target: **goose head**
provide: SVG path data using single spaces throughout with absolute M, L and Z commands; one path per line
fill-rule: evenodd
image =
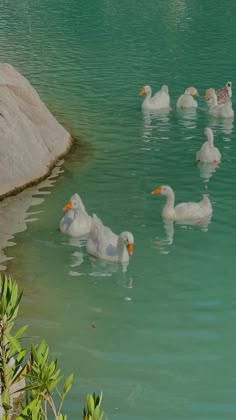
M 133 250 L 134 238 L 132 234 L 132 233 L 125 231 L 126 232 L 122 232 L 119 236 L 119 238 L 121 242 L 126 248 L 128 252 L 129 255 L 131 255 L 133 254 Z
M 199 94 L 196 88 L 194 87 L 188 87 L 185 91 L 185 92 L 183 93 L 192 95 L 195 96 L 199 96 Z
M 169 196 L 173 195 L 173 191 L 171 187 L 167 185 L 164 185 L 160 186 L 151 192 L 151 194 L 158 194 L 163 195 L 168 197 Z
M 208 88 L 205 93 L 204 97 L 205 101 L 207 101 L 210 93 L 212 92 L 215 93 L 215 89 L 213 88 Z
M 141 89 L 140 94 L 141 95 L 149 93 L 151 93 L 151 87 L 147 85 L 145 86 Z
M 80 209 L 83 205 L 81 199 L 78 194 L 74 194 L 70 199 L 68 202 L 63 208 L 64 211 L 69 210 L 75 210 Z
M 214 89 L 211 88 L 207 90 L 204 97 L 207 103 L 211 106 L 216 105 L 217 103 L 217 96 Z

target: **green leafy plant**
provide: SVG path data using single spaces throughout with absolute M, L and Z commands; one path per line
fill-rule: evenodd
M 21 346 L 19 339 L 28 326 L 21 327 L 14 335 L 10 334 L 18 313 L 19 304 L 22 294 L 18 295 L 18 287 L 16 282 L 12 280 L 10 276 L 2 275 L 0 278 L 0 353 L 1 355 L 0 360 L 1 400 L 0 415 L 3 420 L 7 420 L 11 418 L 10 415 L 17 408 L 15 407 L 22 397 L 22 393 L 17 393 L 17 390 L 24 386 L 24 381 L 22 381 L 22 376 L 26 366 L 27 362 L 24 363 L 26 352 Z
M 83 419 L 86 420 L 107 420 L 107 417 L 105 417 L 105 413 L 103 412 L 100 413 L 100 408 L 102 400 L 102 392 L 100 395 L 96 396 L 94 392 L 93 394 L 88 394 L 87 397 L 87 402 L 86 406 L 83 411 Z
M 17 316 L 22 293 L 18 294 L 18 285 L 8 274 L 0 274 L 0 388 L 0 420 L 7 420 L 15 419 L 20 420 L 46 420 L 50 417 L 56 420 L 67 420 L 67 416 L 62 414 L 62 406 L 66 396 L 72 386 L 73 378 L 73 374 L 70 374 L 66 379 L 60 392 L 57 385 L 61 384 L 63 376 L 57 366 L 57 360 L 50 360 L 49 353 L 49 348 L 45 341 L 37 345 L 31 345 L 30 357 L 27 357 L 26 349 L 22 348 L 21 343 L 21 339 L 28 326 L 21 327 L 16 333 L 12 334 L 12 330 Z M 104 413 L 100 414 L 100 407 L 103 394 L 99 397 L 87 395 L 87 406 L 84 412 L 84 419 L 89 420 L 104 420 Z
M 49 361 L 49 348 L 45 341 L 42 341 L 39 346 L 35 346 L 31 345 L 31 366 L 28 375 L 29 384 L 24 389 L 27 393 L 28 403 L 22 412 L 18 419 L 25 419 L 32 418 L 31 413 L 33 410 L 37 415 L 36 419 L 47 419 L 49 410 L 51 411 L 50 415 L 53 415 L 55 419 L 66 420 L 67 416 L 63 416 L 61 412 L 63 402 L 72 385 L 73 378 L 73 374 L 68 376 L 65 382 L 61 394 L 57 388 L 57 386 L 61 381 L 64 375 L 60 375 L 60 371 L 57 367 L 57 361 L 55 360 Z M 56 391 L 59 401 L 58 406 L 56 406 L 55 399 L 52 391 Z

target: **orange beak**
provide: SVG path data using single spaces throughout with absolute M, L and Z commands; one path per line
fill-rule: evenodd
M 161 194 L 162 188 L 161 186 L 151 192 L 151 194 Z
M 72 201 L 70 200 L 67 204 L 67 205 L 63 207 L 63 211 L 70 210 L 72 207 Z
M 130 256 L 131 255 L 133 254 L 133 243 L 129 243 L 127 246 L 127 250 Z
M 199 96 L 199 94 L 197 90 L 196 89 L 195 96 Z
M 140 92 L 140 95 L 147 93 L 146 92 L 144 87 L 143 87 Z

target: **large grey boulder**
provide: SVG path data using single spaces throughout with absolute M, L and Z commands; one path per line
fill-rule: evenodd
M 9 64 L 4 64 L 0 63 L 0 197 L 16 192 L 48 175 L 54 163 L 63 155 L 68 151 L 72 143 L 71 135 L 60 125 L 41 100 L 38 94 L 28 81 Z

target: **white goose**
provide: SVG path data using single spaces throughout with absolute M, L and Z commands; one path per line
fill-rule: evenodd
M 145 86 L 141 89 L 140 94 L 146 94 L 146 96 L 142 104 L 142 109 L 145 110 L 158 110 L 164 108 L 169 108 L 170 106 L 170 97 L 168 91 L 168 86 L 164 85 L 163 85 L 161 89 L 152 97 L 151 98 L 152 92 L 152 90 L 150 86 Z
M 199 94 L 196 88 L 194 87 L 188 87 L 185 91 L 178 99 L 176 105 L 177 108 L 197 108 L 198 104 L 196 100 L 192 97 L 192 95 L 197 96 L 199 96 Z
M 234 112 L 232 108 L 232 103 L 229 97 L 227 103 L 220 103 L 222 104 L 217 103 L 217 96 L 214 90 L 210 90 L 206 96 L 205 94 L 205 98 L 209 106 L 209 108 L 208 113 L 213 116 L 216 117 L 230 118 L 234 118 Z
M 153 194 L 160 194 L 166 196 L 167 200 L 165 205 L 162 211 L 162 217 L 164 218 L 178 221 L 179 220 L 187 220 L 200 218 L 204 218 L 208 216 L 212 213 L 212 208 L 211 203 L 206 194 L 203 194 L 203 199 L 199 202 L 195 203 L 193 202 L 181 203 L 175 206 L 174 205 L 175 200 L 175 196 L 173 191 L 171 187 L 166 185 L 162 185 L 150 193 Z
M 197 151 L 196 158 L 198 162 L 212 163 L 216 163 L 220 161 L 221 159 L 221 154 L 218 149 L 214 145 L 214 137 L 211 128 L 207 127 L 204 129 L 204 133 L 207 138 L 207 141 L 203 143 L 203 144 L 198 152 Z
M 112 232 L 110 228 L 103 225 L 102 221 L 94 214 L 93 217 L 91 229 L 87 240 L 86 247 L 87 252 L 93 256 L 108 261 L 118 262 L 119 261 L 124 262 L 129 260 L 129 255 L 132 255 L 133 251 L 133 246 L 134 240 L 133 235 L 129 232 L 122 232 L 119 236 Z
M 66 206 L 62 209 L 67 211 L 64 217 L 61 219 L 59 227 L 61 232 L 70 236 L 75 237 L 81 236 L 85 235 L 89 233 L 91 227 L 92 219 L 87 213 L 80 197 L 78 194 L 74 194 L 70 199 Z
M 216 90 L 212 88 L 207 89 L 207 90 L 205 93 L 205 99 L 207 99 L 209 92 L 214 91 L 217 97 L 217 103 L 220 104 L 225 104 L 232 96 L 232 82 L 230 81 L 228 81 L 224 87 L 217 90 Z

